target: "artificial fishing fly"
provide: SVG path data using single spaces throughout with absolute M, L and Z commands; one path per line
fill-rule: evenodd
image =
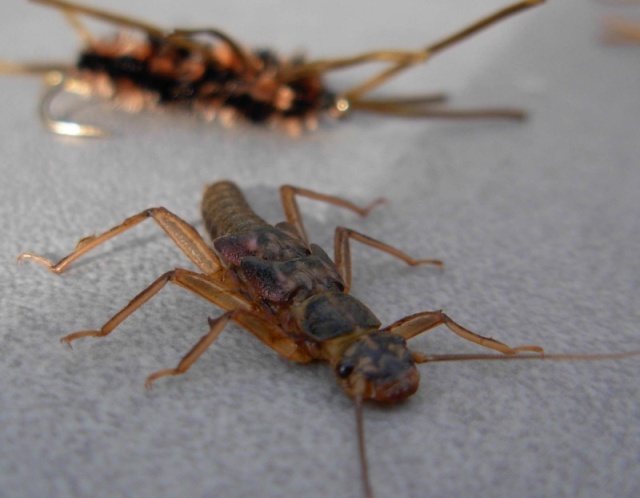
M 371 92 L 407 69 L 427 61 L 434 55 L 507 17 L 544 2 L 544 0 L 523 0 L 506 7 L 429 46 L 416 50 L 378 50 L 340 58 L 308 60 L 301 56 L 282 57 L 269 50 L 248 50 L 220 29 L 162 29 L 141 21 L 95 8 L 61 0 L 31 0 L 61 10 L 85 44 L 75 64 L 40 64 L 0 63 L 0 73 L 43 74 L 48 87 L 40 106 L 42 120 L 47 128 L 56 134 L 87 137 L 103 136 L 105 131 L 97 127 L 61 119 L 51 109 L 53 100 L 61 93 L 106 99 L 119 108 L 133 112 L 161 107 L 185 108 L 209 120 L 217 119 L 225 125 L 240 120 L 282 128 L 292 135 L 316 128 L 321 116 L 341 117 L 353 111 L 365 111 L 398 116 L 450 118 L 522 119 L 525 115 L 522 110 L 505 108 L 469 110 L 456 110 L 441 106 L 446 97 L 441 94 L 410 97 L 380 98 L 368 97 Z M 327 88 L 322 77 L 329 72 L 370 63 L 380 63 L 388 66 L 361 83 L 342 91 Z M 108 22 L 138 33 L 121 33 L 107 39 L 96 39 L 80 21 L 79 16 L 86 16 Z

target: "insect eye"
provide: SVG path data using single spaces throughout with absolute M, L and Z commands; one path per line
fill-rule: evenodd
M 336 371 L 338 376 L 341 378 L 345 378 L 349 376 L 353 371 L 354 369 L 354 364 L 342 363 L 340 364 L 339 364 Z

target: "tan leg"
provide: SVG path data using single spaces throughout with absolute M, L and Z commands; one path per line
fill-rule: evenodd
M 307 362 L 313 360 L 310 356 L 299 350 L 297 345 L 285 335 L 282 330 L 250 311 L 242 309 L 237 309 L 225 313 L 216 319 L 209 318 L 210 329 L 182 359 L 176 368 L 161 370 L 150 375 L 145 383 L 146 388 L 151 388 L 151 384 L 160 377 L 184 374 L 218 337 L 230 320 L 236 322 L 252 333 L 275 351 L 289 359 L 300 362 Z
M 64 12 L 65 16 L 69 23 L 83 41 L 86 46 L 93 46 L 96 44 L 96 40 L 90 32 L 82 22 L 78 18 L 72 11 L 66 9 L 62 12 Z
M 362 98 L 406 70 L 426 62 L 435 54 L 458 43 L 463 40 L 508 17 L 544 2 L 544 0 L 524 0 L 512 4 L 487 16 L 443 39 L 424 48 L 412 51 L 392 50 L 372 51 L 348 57 L 313 61 L 293 68 L 282 77 L 286 81 L 308 74 L 316 74 L 373 62 L 388 63 L 389 66 L 361 83 L 345 91 L 340 95 L 336 105 L 337 111 L 341 114 L 348 112 L 350 108 L 373 112 L 403 116 L 457 119 L 522 119 L 527 116 L 521 110 L 505 108 L 465 110 L 431 109 L 428 100 L 416 103 L 419 105 L 408 105 L 401 99 L 391 99 L 383 103 Z
M 66 13 L 75 13 L 85 15 L 104 21 L 130 28 L 139 29 L 153 36 L 161 37 L 165 37 L 165 30 L 141 21 L 131 18 L 88 6 L 62 0 L 30 0 L 36 3 L 47 5 L 59 9 Z
M 191 50 L 198 51 L 202 49 L 202 44 L 183 36 L 169 36 L 172 34 L 166 30 L 140 20 L 117 14 L 104 10 L 64 0 L 32 0 L 33 2 L 53 7 L 63 11 L 67 16 L 80 14 L 128 28 L 137 29 L 142 31 L 153 37 L 168 40 L 176 46 Z M 227 42 L 232 40 L 224 35 Z M 232 42 L 236 48 L 238 43 Z M 216 30 L 211 30 L 220 33 Z
M 365 207 L 358 206 L 347 200 L 337 197 L 325 194 L 318 193 L 307 189 L 287 185 L 283 185 L 280 189 L 281 197 L 286 220 L 293 225 L 298 231 L 307 244 L 309 243 L 295 196 L 301 196 L 335 205 L 352 211 L 362 216 L 366 216 L 375 206 L 387 202 L 381 198 L 375 200 Z
M 521 346 L 512 348 L 505 344 L 494 339 L 482 336 L 471 331 L 463 327 L 454 321 L 441 311 L 425 311 L 401 319 L 383 329 L 384 330 L 400 336 L 407 340 L 440 325 L 444 325 L 453 332 L 464 339 L 505 354 L 514 354 L 527 351 L 529 352 L 544 353 L 543 348 L 533 345 Z
M 161 370 L 149 375 L 145 383 L 146 389 L 151 389 L 153 382 L 159 378 L 166 376 L 180 375 L 186 372 L 195 362 L 209 347 L 218 337 L 228 323 L 233 318 L 234 310 L 226 313 L 214 320 L 210 318 L 208 320 L 210 328 L 209 332 L 200 339 L 196 344 L 182 359 L 176 368 Z
M 402 55 L 391 68 L 384 70 L 359 85 L 350 89 L 344 93 L 345 97 L 350 100 L 355 100 L 370 92 L 409 67 L 426 61 L 435 54 L 456 44 L 461 41 L 510 16 L 544 2 L 544 0 L 523 0 L 510 5 L 480 20 L 453 34 L 420 50 Z
M 104 324 L 100 330 L 86 330 L 73 333 L 61 338 L 61 342 L 65 343 L 71 347 L 71 342 L 80 338 L 87 337 L 103 337 L 109 334 L 122 322 L 135 311 L 150 299 L 165 286 L 167 282 L 175 280 L 176 274 L 183 270 L 177 269 L 163 274 L 144 290 L 134 297 L 127 305 Z
M 238 294 L 230 292 L 226 286 L 213 280 L 212 277 L 180 269 L 180 273 L 173 282 L 188 290 L 197 294 L 217 306 L 225 310 L 234 312 L 232 319 L 280 355 L 292 361 L 304 363 L 314 359 L 300 349 L 281 328 L 270 320 L 254 312 L 254 305 Z
M 434 259 L 414 259 L 401 251 L 384 243 L 352 230 L 344 227 L 336 227 L 334 243 L 335 254 L 334 261 L 346 285 L 345 292 L 348 292 L 351 285 L 351 260 L 349 239 L 354 239 L 361 243 L 385 252 L 402 260 L 410 266 L 415 266 L 425 264 L 432 264 L 440 267 L 443 266 L 442 261 Z
M 23 253 L 18 257 L 18 261 L 29 259 L 41 264 L 53 272 L 58 274 L 64 272 L 69 265 L 88 252 L 110 239 L 135 226 L 148 218 L 153 218 L 158 224 L 171 238 L 187 257 L 206 274 L 212 274 L 218 271 L 221 267 L 219 260 L 212 250 L 193 227 L 179 217 L 162 207 L 148 209 L 127 219 L 121 224 L 100 235 L 85 237 L 79 241 L 74 251 L 57 262 L 53 263 L 45 258 L 31 253 Z
M 229 291 L 223 286 L 217 283 L 206 276 L 184 269 L 177 268 L 162 275 L 136 296 L 121 310 L 117 313 L 98 330 L 91 330 L 76 332 L 63 337 L 61 341 L 71 346 L 71 342 L 82 337 L 102 337 L 109 334 L 129 316 L 154 296 L 169 282 L 179 285 L 193 292 L 225 309 L 245 308 L 249 309 L 252 305 L 240 296 Z
M 209 320 L 210 330 L 180 362 L 176 368 L 159 371 L 151 375 L 146 382 L 148 388 L 155 379 L 168 375 L 176 375 L 186 372 L 190 367 L 208 348 L 215 340 L 231 319 L 251 333 L 276 352 L 286 358 L 298 362 L 307 362 L 313 359 L 308 353 L 299 349 L 297 344 L 287 336 L 285 332 L 275 324 L 251 311 L 252 305 L 241 296 L 228 291 L 226 287 L 207 276 L 187 270 L 177 268 L 162 275 L 135 297 L 121 310 L 117 313 L 99 330 L 88 330 L 69 334 L 60 340 L 70 346 L 72 341 L 84 337 L 103 337 L 109 334 L 129 316 L 155 295 L 169 282 L 180 286 L 195 293 L 216 305 L 228 311 L 216 320 Z
M 524 0 L 512 4 L 492 14 L 481 19 L 445 38 L 422 49 L 411 51 L 385 50 L 373 51 L 349 57 L 311 61 L 306 64 L 293 68 L 284 78 L 290 80 L 308 73 L 322 73 L 332 70 L 350 67 L 361 64 L 373 62 L 390 62 L 393 66 L 377 74 L 363 83 L 347 91 L 344 95 L 351 98 L 357 98 L 373 90 L 400 72 L 416 64 L 424 62 L 434 54 L 454 45 L 503 19 L 544 2 L 544 0 Z

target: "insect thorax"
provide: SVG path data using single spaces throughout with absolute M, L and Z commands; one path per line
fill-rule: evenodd
M 309 298 L 298 306 L 295 313 L 295 318 L 301 332 L 310 339 L 318 342 L 322 342 L 352 333 L 379 328 L 381 323 L 371 310 L 358 300 L 350 295 L 335 291 L 322 293 Z

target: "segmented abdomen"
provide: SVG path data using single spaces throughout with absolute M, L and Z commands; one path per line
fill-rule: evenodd
M 221 181 L 206 187 L 201 206 L 201 211 L 206 228 L 212 239 L 222 236 L 252 230 L 269 225 L 253 211 L 237 186 L 228 181 Z

